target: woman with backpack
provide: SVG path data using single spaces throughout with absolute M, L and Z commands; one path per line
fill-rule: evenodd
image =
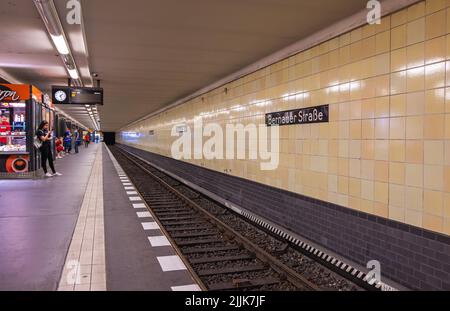
M 56 172 L 53 161 L 53 157 L 51 149 L 52 132 L 49 129 L 49 125 L 48 121 L 42 121 L 36 133 L 36 135 L 41 144 L 39 150 L 41 153 L 41 164 L 44 171 L 46 177 L 61 176 L 61 173 Z M 53 174 L 49 173 L 47 170 L 47 161 L 48 161 Z

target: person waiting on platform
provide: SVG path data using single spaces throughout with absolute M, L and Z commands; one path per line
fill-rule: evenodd
M 74 133 L 74 139 L 73 137 L 74 141 L 74 145 L 75 153 L 79 154 L 79 147 L 81 144 L 81 135 L 79 131 L 80 130 L 75 130 Z
M 64 142 L 64 146 L 66 154 L 70 154 L 72 149 L 72 140 L 71 133 L 69 129 L 67 129 L 66 133 L 65 131 Z
M 62 159 L 64 155 L 63 139 L 61 138 L 57 138 L 56 143 L 57 159 Z
M 90 137 L 89 133 L 87 133 L 84 138 L 85 146 L 85 148 L 88 148 L 89 146 L 90 141 Z
M 41 153 L 41 163 L 46 177 L 61 176 L 61 173 L 56 172 L 53 161 L 53 157 L 51 149 L 52 132 L 49 129 L 49 123 L 46 121 L 42 121 L 36 133 L 36 135 L 42 144 L 39 150 Z M 53 173 L 53 174 L 49 173 L 47 170 L 47 160 Z

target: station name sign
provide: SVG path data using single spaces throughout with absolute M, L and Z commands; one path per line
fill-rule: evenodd
M 103 105 L 103 88 L 78 87 L 54 86 L 52 88 L 52 99 L 54 104 L 61 104 L 84 105 Z
M 265 117 L 267 127 L 268 126 L 273 126 L 296 125 L 303 124 L 322 123 L 329 122 L 329 105 L 318 106 L 305 108 L 279 112 L 267 113 Z

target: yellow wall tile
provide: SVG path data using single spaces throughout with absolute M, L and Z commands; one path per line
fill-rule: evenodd
M 405 208 L 401 208 L 393 206 L 390 206 L 389 209 L 389 219 L 400 222 L 405 222 L 405 212 L 406 212 Z
M 409 163 L 419 164 L 423 164 L 424 151 L 423 142 L 424 141 L 418 140 L 408 140 L 410 141 L 406 141 L 406 162 Z
M 361 133 L 361 138 L 364 139 L 372 139 L 374 138 L 375 130 L 375 120 L 373 119 L 370 119 L 366 120 L 362 120 L 361 127 L 362 132 Z
M 362 160 L 361 163 L 361 178 L 362 178 L 366 180 L 374 180 L 375 172 L 375 161 L 373 160 Z
M 368 119 L 376 117 L 375 116 L 375 105 L 376 101 L 373 99 L 365 99 L 367 100 L 362 100 L 361 103 L 362 118 L 364 119 Z
M 436 139 L 442 139 L 445 137 L 444 136 L 445 114 L 437 114 L 435 115 L 428 115 L 424 116 L 424 138 L 433 140 Z
M 360 197 L 361 195 L 361 179 L 351 178 L 349 180 L 349 195 L 355 197 Z
M 445 166 L 444 169 L 444 191 L 450 193 L 450 166 Z
M 428 89 L 441 88 L 445 87 L 445 73 L 446 71 L 445 62 L 442 62 L 438 63 L 425 66 L 425 88 Z
M 422 212 L 406 209 L 405 214 L 405 222 L 413 226 L 420 227 L 422 226 Z
M 377 202 L 385 204 L 388 204 L 389 200 L 389 187 L 387 183 L 377 182 L 375 182 L 374 185 L 374 200 Z
M 423 137 L 423 131 L 424 127 L 423 116 L 413 116 L 411 117 L 407 117 L 406 120 L 406 139 L 422 139 Z
M 357 159 L 350 159 L 349 162 L 349 176 L 355 178 L 360 178 L 361 170 L 361 161 Z
M 407 49 L 405 48 L 400 48 L 402 49 L 398 49 L 391 52 L 391 60 L 390 65 L 391 71 L 401 71 L 407 69 L 408 60 L 407 55 Z
M 442 141 L 425 141 L 424 144 L 424 164 L 431 165 L 443 165 L 444 163 L 444 142 Z
M 391 27 L 396 27 L 406 23 L 408 20 L 407 13 L 407 9 L 404 9 L 392 14 L 391 19 Z
M 391 30 L 391 49 L 393 50 L 401 48 L 407 45 L 407 29 L 406 25 L 401 25 Z
M 438 216 L 427 214 L 425 213 L 423 216 L 423 227 L 426 229 L 434 231 L 442 231 L 443 225 L 443 218 Z
M 338 179 L 338 192 L 342 194 L 348 194 L 349 188 L 349 178 L 347 177 L 339 176 Z
M 423 211 L 423 192 L 422 188 L 408 187 L 406 187 L 405 192 L 405 197 L 406 195 L 405 202 L 407 211 L 408 210 L 413 210 L 422 213 Z
M 426 14 L 430 14 L 443 9 L 446 8 L 446 0 L 426 0 Z
M 386 203 L 382 203 L 376 202 L 374 204 L 373 210 L 373 214 L 382 217 L 387 218 L 389 213 L 388 205 Z
M 392 95 L 396 94 L 405 93 L 407 89 L 407 75 L 406 71 L 400 71 L 398 72 L 392 73 L 390 78 L 391 80 L 391 93 Z
M 389 171 L 389 183 L 392 184 L 398 184 L 402 185 L 405 184 L 405 165 L 404 163 L 390 162 Z
M 388 161 L 389 159 L 389 141 L 387 140 L 375 140 L 374 159 L 377 160 L 384 161 Z
M 391 35 L 390 31 L 386 31 L 376 35 L 375 39 L 376 41 L 376 52 L 377 54 L 384 53 L 388 52 L 390 49 L 390 35 Z
M 389 155 L 389 160 L 391 161 L 400 162 L 404 162 L 405 160 L 405 140 L 390 140 Z
M 401 95 L 396 95 L 391 97 L 390 102 L 390 116 L 393 117 L 405 116 L 406 114 L 406 95 L 404 94 L 399 94 Z
M 443 196 L 442 192 L 425 190 L 424 193 L 424 210 L 426 213 L 438 216 L 442 216 L 443 210 Z
M 412 21 L 407 24 L 407 44 L 409 45 L 424 41 L 425 39 L 425 18 L 419 18 L 419 19 Z
M 405 184 L 408 186 L 416 187 L 421 188 L 423 187 L 423 166 L 418 164 L 406 164 L 405 173 Z
M 388 182 L 389 176 L 389 162 L 383 161 L 375 161 L 375 180 L 381 182 Z
M 441 36 L 446 34 L 446 12 L 443 10 L 437 12 L 430 15 L 426 16 L 426 40 L 431 39 L 436 37 Z
M 446 57 L 446 47 L 447 41 L 445 36 L 442 36 L 425 42 L 425 63 L 428 64 L 444 61 Z
M 420 115 L 424 113 L 425 98 L 425 94 L 422 90 L 422 92 L 408 93 L 407 96 L 407 115 L 411 116 L 412 115 Z
M 406 66 L 408 69 L 413 68 L 420 66 L 423 66 L 425 63 L 425 46 L 424 42 L 422 42 L 409 46 L 406 48 L 407 62 Z
M 425 165 L 424 168 L 424 188 L 432 190 L 441 191 L 443 190 L 444 178 L 444 170 L 443 166 L 433 165 Z
M 378 139 L 388 139 L 389 137 L 389 132 L 390 120 L 387 118 L 384 118 L 380 119 L 376 119 L 375 122 L 375 138 Z
M 430 114 L 444 113 L 445 111 L 445 91 L 442 87 L 442 89 L 435 89 L 426 91 L 425 104 L 425 113 Z
M 361 144 L 361 158 L 364 159 L 374 159 L 374 140 L 363 140 Z
M 373 201 L 374 199 L 374 183 L 373 181 L 363 180 L 361 182 L 361 197 L 366 200 Z
M 405 187 L 401 185 L 390 184 L 389 187 L 389 200 L 390 210 L 392 206 L 393 207 L 401 208 L 405 208 Z
M 390 139 L 405 139 L 406 120 L 407 119 L 403 117 L 400 117 L 396 118 L 390 118 L 390 130 L 389 128 L 390 135 Z
M 376 98 L 375 103 L 375 117 L 378 118 L 384 118 L 389 117 L 390 111 L 390 106 L 389 108 L 390 102 L 390 98 L 388 97 L 379 97 L 381 98 Z
M 421 17 L 425 15 L 425 2 L 423 1 L 420 2 L 407 8 L 407 13 L 408 21 L 414 20 Z
M 411 69 L 407 70 L 407 91 L 410 92 L 414 92 L 422 90 L 425 88 L 425 68 L 423 67 L 418 67 Z

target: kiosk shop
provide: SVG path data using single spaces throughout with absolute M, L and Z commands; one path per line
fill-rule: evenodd
M 40 155 L 34 146 L 33 141 L 36 130 L 42 120 L 47 120 L 50 124 L 50 128 L 54 127 L 55 112 L 49 99 L 44 104 L 44 97 L 41 91 L 32 85 L 0 84 L 0 178 L 30 178 L 35 177 L 40 167 Z

